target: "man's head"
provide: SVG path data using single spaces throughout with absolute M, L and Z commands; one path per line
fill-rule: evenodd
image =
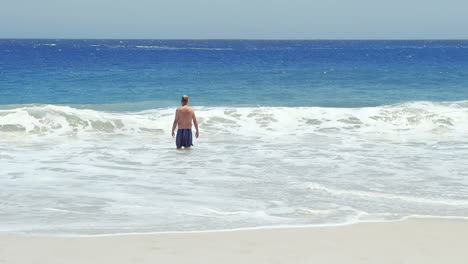
M 181 99 L 181 104 L 183 105 L 187 105 L 188 103 L 189 98 L 188 97 L 187 95 L 183 95 Z

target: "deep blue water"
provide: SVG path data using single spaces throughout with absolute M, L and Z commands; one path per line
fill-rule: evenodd
M 177 105 L 181 94 L 188 94 L 193 105 L 218 106 L 231 105 L 306 106 L 355 107 L 382 105 L 410 101 L 456 101 L 468 99 L 468 41 L 460 40 L 444 41 L 298 41 L 212 40 L 14 40 L 2 39 L 0 43 L 0 105 L 38 103 L 61 104 L 116 104 L 141 102 L 125 107 L 139 109 L 173 106 Z

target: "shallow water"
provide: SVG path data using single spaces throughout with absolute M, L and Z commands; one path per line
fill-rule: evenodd
M 463 217 L 468 216 L 468 166 L 465 161 L 468 156 L 468 104 L 464 102 L 435 103 L 414 102 L 380 107 L 356 108 L 285 107 L 195 107 L 202 132 L 193 149 L 177 151 L 169 132 L 174 109 L 156 109 L 137 112 L 106 112 L 51 105 L 30 106 L 0 111 L 0 165 L 2 169 L 1 216 L 0 231 L 45 234 L 92 234 L 157 231 L 186 231 L 224 229 L 273 225 L 316 224 L 339 224 L 353 221 L 392 220 L 412 215 Z

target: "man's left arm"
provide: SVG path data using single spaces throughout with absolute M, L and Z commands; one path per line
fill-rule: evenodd
M 194 111 L 192 118 L 193 118 L 193 122 L 196 129 L 196 132 L 195 135 L 197 139 L 199 136 L 199 129 L 197 119 L 195 115 L 195 113 Z

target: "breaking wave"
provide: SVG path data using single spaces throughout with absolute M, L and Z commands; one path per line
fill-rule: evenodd
M 288 136 L 307 135 L 311 133 L 332 135 L 340 133 L 362 135 L 389 139 L 394 138 L 416 139 L 421 138 L 450 139 L 468 137 L 468 100 L 458 102 L 412 102 L 400 104 L 375 107 L 353 108 L 293 107 L 195 107 L 200 125 L 205 131 L 216 134 L 225 133 L 247 136 L 273 136 L 277 137 Z M 0 111 L 0 134 L 15 136 L 77 135 L 90 133 L 143 134 L 151 133 L 158 134 L 168 132 L 172 122 L 174 109 L 165 108 L 148 110 L 137 112 L 107 112 L 56 105 L 28 105 Z

